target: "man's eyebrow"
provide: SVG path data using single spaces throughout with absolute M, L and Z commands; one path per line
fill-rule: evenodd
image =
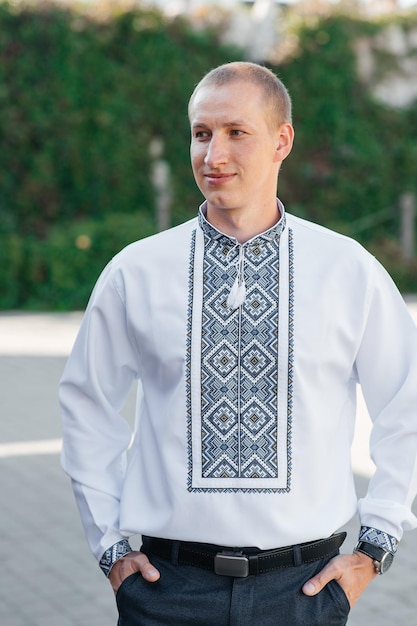
M 222 126 L 227 127 L 245 126 L 248 125 L 248 122 L 242 119 L 238 119 L 233 121 L 223 123 Z M 209 126 L 203 122 L 199 122 L 197 119 L 192 125 L 193 129 L 194 127 L 205 128 L 209 128 Z

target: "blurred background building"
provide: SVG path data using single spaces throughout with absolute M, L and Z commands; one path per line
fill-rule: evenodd
M 190 19 L 206 21 L 217 18 L 224 20 L 224 42 L 235 44 L 244 49 L 248 58 L 254 61 L 262 62 L 275 60 L 277 48 L 281 45 L 283 36 L 281 25 L 286 7 L 298 5 L 301 13 L 322 13 L 337 6 L 364 16 L 378 16 L 417 8 L 417 0 L 221 0 L 144 0 L 141 4 L 159 8 L 171 17 L 185 13 Z M 412 30 L 406 38 L 402 29 L 392 23 L 380 40 L 362 39 L 355 45 L 358 59 L 358 73 L 366 84 L 374 83 L 373 93 L 376 98 L 390 106 L 401 108 L 410 104 L 417 98 L 417 67 L 414 50 L 417 46 L 417 32 Z M 373 80 L 378 71 L 376 60 L 376 52 L 383 49 L 397 58 L 397 66 L 391 74 L 385 74 L 382 80 Z

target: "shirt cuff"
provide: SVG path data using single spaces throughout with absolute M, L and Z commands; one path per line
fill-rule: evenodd
M 359 535 L 359 541 L 363 541 L 375 545 L 384 549 L 392 554 L 396 553 L 399 543 L 397 539 L 389 534 L 374 528 L 365 526 L 362 526 Z
M 99 561 L 99 565 L 104 574 L 108 577 L 112 567 L 119 560 L 124 556 L 133 551 L 127 539 L 122 539 L 106 550 Z

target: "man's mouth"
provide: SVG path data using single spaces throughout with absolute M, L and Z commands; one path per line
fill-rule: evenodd
M 225 183 L 233 179 L 235 175 L 236 174 L 230 173 L 208 173 L 204 175 L 208 183 L 215 185 L 219 185 L 223 183 Z

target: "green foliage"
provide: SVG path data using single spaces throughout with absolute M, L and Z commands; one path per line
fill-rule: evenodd
M 284 166 L 281 178 L 281 193 L 290 207 L 296 207 L 297 213 L 331 227 L 337 226 L 348 233 L 350 223 L 391 208 L 393 212 L 400 196 L 407 189 L 417 191 L 417 155 L 415 137 L 417 106 L 407 111 L 397 111 L 375 101 L 368 90 L 357 78 L 354 44 L 358 38 L 375 34 L 380 27 L 376 24 L 336 15 L 319 21 L 313 26 L 304 25 L 299 32 L 298 54 L 276 69 L 288 87 L 293 99 L 296 139 L 293 152 Z M 393 229 L 397 232 L 398 224 L 391 220 L 355 234 L 366 243 Z
M 17 304 L 19 296 L 19 277 L 23 261 L 22 240 L 18 235 L 14 234 L 5 235 L 0 233 L 0 310 L 14 308 Z
M 136 240 L 155 233 L 155 225 L 151 217 L 143 213 L 138 215 L 118 213 L 106 215 L 100 220 L 81 221 L 75 224 L 61 224 L 53 229 L 47 241 L 32 239 L 27 241 L 27 265 L 28 291 L 26 295 L 26 308 L 59 310 L 84 308 L 99 274 L 111 258 L 122 248 Z
M 188 97 L 201 75 L 217 64 L 237 58 L 236 50 L 220 45 L 214 31 L 196 33 L 182 20 L 168 21 L 157 11 L 144 9 L 118 10 L 102 19 L 92 18 L 87 12 L 48 4 L 25 8 L 3 3 L 0 7 L 0 242 L 0 285 L 2 292 L 0 307 L 74 308 L 83 306 L 99 269 L 127 241 L 122 226 L 128 215 L 153 225 L 155 209 L 154 191 L 150 179 L 151 160 L 148 147 L 154 137 L 163 138 L 166 157 L 170 164 L 173 184 L 173 224 L 194 215 L 201 198 L 189 168 L 188 143 L 189 131 L 186 110 Z M 82 224 L 98 233 L 100 219 L 107 234 L 102 248 L 95 242 L 90 251 L 78 251 L 71 242 L 72 229 L 67 230 L 59 224 Z M 121 220 L 110 247 L 108 226 L 119 214 Z
M 199 198 L 189 170 L 185 171 L 183 164 L 189 133 L 186 114 L 187 98 L 197 80 L 212 66 L 231 58 L 235 52 L 219 46 L 213 35 L 195 35 L 183 21 L 168 22 L 156 11 L 138 9 L 119 13 L 99 22 L 73 10 L 47 5 L 18 11 L 4 3 L 0 8 L 0 173 L 0 231 L 47 237 L 50 229 L 59 219 L 98 217 L 111 212 L 154 211 L 154 194 L 150 179 L 149 143 L 155 135 L 163 138 L 175 181 L 174 206 L 181 207 L 190 197 L 190 185 L 193 190 L 193 210 Z
M 196 31 L 183 19 L 168 20 L 155 10 L 113 8 L 113 13 L 94 17 L 87 7 L 77 9 L 48 4 L 21 8 L 0 2 L 0 308 L 83 309 L 98 274 L 111 257 L 128 242 L 156 231 L 154 190 L 150 178 L 152 160 L 148 148 L 155 137 L 164 141 L 164 157 L 171 167 L 172 224 L 193 216 L 202 198 L 193 180 L 189 162 L 187 104 L 190 93 L 201 76 L 213 66 L 244 56 L 238 50 L 221 45 L 216 27 Z M 417 104 L 405 111 L 395 111 L 375 101 L 357 77 L 354 44 L 358 38 L 376 33 L 383 26 L 335 14 L 297 28 L 299 44 L 294 55 L 274 69 L 287 85 L 293 99 L 296 140 L 293 152 L 283 166 L 280 181 L 280 195 L 290 211 L 359 238 L 382 259 L 404 290 L 416 289 L 413 268 L 406 267 L 398 255 L 384 254 L 387 237 L 397 237 L 399 212 L 393 210 L 404 190 L 417 193 L 417 145 L 415 139 Z M 414 18 L 408 17 L 407 29 Z
M 398 240 L 391 236 L 385 236 L 370 243 L 368 247 L 370 252 L 389 270 L 392 277 L 400 291 L 405 294 L 417 294 L 417 258 L 410 262 L 405 263 L 403 259 L 402 251 L 399 245 Z

